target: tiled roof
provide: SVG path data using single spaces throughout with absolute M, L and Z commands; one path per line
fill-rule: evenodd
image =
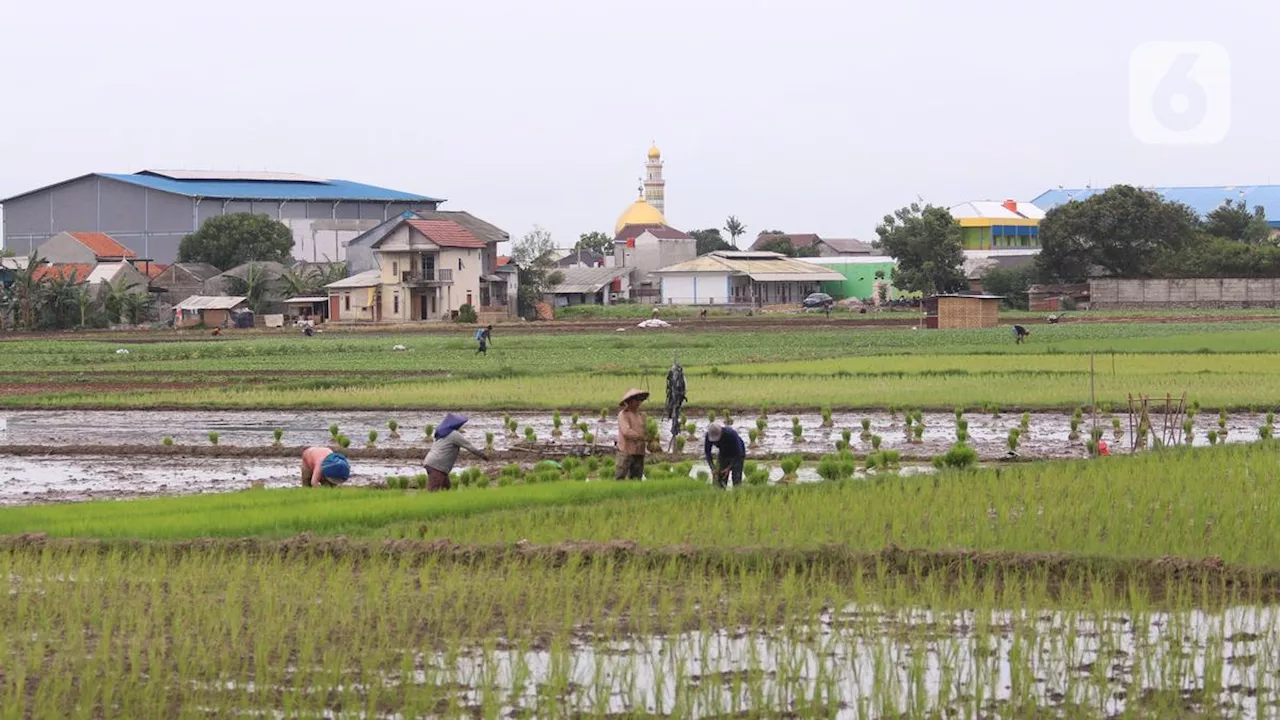
M 625 226 L 615 235 L 614 242 L 619 243 L 630 242 L 647 230 L 653 230 L 664 226 L 660 224 L 630 224 Z
M 94 253 L 96 257 L 102 258 L 107 257 L 134 258 L 136 254 L 105 233 L 97 232 L 69 232 L 70 235 Z
M 854 254 L 870 254 L 873 250 L 870 245 L 858 240 L 850 238 L 820 238 L 820 242 L 839 253 Z
M 137 269 L 151 280 L 155 280 L 158 276 L 167 270 L 169 266 L 165 264 L 152 263 L 148 264 L 145 263 Z
M 500 267 L 508 265 L 511 261 L 511 256 L 497 256 L 497 266 Z
M 460 248 L 476 248 L 483 249 L 487 244 L 459 224 L 450 220 L 437 220 L 411 219 L 407 223 L 441 247 Z
M 80 283 L 86 281 L 92 273 L 94 268 L 93 264 L 77 263 L 55 264 L 43 265 L 33 270 L 32 277 L 37 281 L 43 281 L 47 279 L 70 279 Z

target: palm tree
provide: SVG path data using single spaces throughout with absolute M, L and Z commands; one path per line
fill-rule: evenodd
M 124 309 L 127 300 L 132 294 L 137 285 L 128 281 L 122 277 L 113 282 L 107 283 L 106 292 L 104 303 L 108 321 L 113 324 L 121 322 Z
M 226 289 L 232 295 L 245 297 L 250 308 L 255 314 L 260 314 L 267 301 L 267 296 L 270 290 L 271 279 L 262 265 L 255 262 L 251 262 L 246 265 L 244 278 L 231 276 L 226 279 Z
M 78 287 L 85 281 L 75 273 L 63 273 L 55 276 L 44 283 L 40 289 L 39 302 L 45 326 L 60 329 L 73 325 L 73 319 L 77 306 Z
M 312 267 L 304 266 L 300 268 L 291 268 L 285 271 L 280 278 L 286 298 L 302 297 L 311 294 L 315 288 L 317 271 Z
M 28 257 L 28 261 L 25 268 L 15 276 L 11 289 L 14 304 L 17 310 L 14 324 L 24 330 L 32 330 L 35 324 L 35 317 L 40 298 L 43 282 L 36 278 L 36 271 L 45 261 L 33 250 Z
M 725 229 L 731 237 L 732 244 L 737 248 L 737 238 L 746 233 L 746 226 L 740 222 L 736 216 L 730 215 L 726 221 Z
M 93 302 L 93 295 L 87 283 L 83 283 L 76 287 L 75 296 L 76 305 L 79 313 L 79 327 L 83 329 L 86 325 L 89 312 Z
M 130 293 L 124 297 L 121 309 L 123 315 L 129 324 L 134 325 L 140 324 L 153 307 L 156 299 L 149 293 Z

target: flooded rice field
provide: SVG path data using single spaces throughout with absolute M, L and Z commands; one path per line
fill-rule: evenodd
M 284 430 L 283 443 L 290 446 L 328 444 L 332 424 L 352 440 L 353 448 L 365 445 L 370 430 L 378 431 L 377 447 L 425 449 L 428 444 L 424 428 L 441 420 L 442 413 L 383 413 L 340 411 L 23 411 L 0 413 L 0 445 L 48 445 L 53 453 L 58 447 L 106 445 L 159 445 L 168 436 L 177 445 L 210 445 L 209 433 L 219 433 L 219 444 L 240 447 L 269 447 L 276 428 Z M 955 416 L 950 413 L 928 413 L 923 416 L 924 432 L 917 443 L 908 439 L 901 414 L 875 413 L 834 413 L 831 426 L 826 428 L 819 413 L 797 415 L 803 432 L 798 442 L 792 431 L 792 415 L 771 415 L 764 433 L 749 455 L 832 452 L 843 430 L 851 430 L 855 453 L 870 449 L 870 441 L 862 438 L 862 420 L 870 420 L 870 433 L 881 437 L 881 448 L 899 450 L 903 456 L 928 457 L 945 452 L 955 441 Z M 551 412 L 509 414 L 519 428 L 517 436 L 503 431 L 504 413 L 474 412 L 465 432 L 478 446 L 493 432 L 495 450 L 508 450 L 524 438 L 525 428 L 532 428 L 539 442 L 581 443 L 582 433 L 572 427 L 572 415 L 562 414 L 561 436 L 555 438 Z M 1017 452 L 1025 458 L 1083 458 L 1091 421 L 1087 415 L 1081 423 L 1077 440 L 1070 439 L 1071 415 L 1062 413 L 1032 413 Z M 973 412 L 966 415 L 970 445 L 985 459 L 1006 455 L 1008 432 L 1021 425 L 1021 414 L 992 415 Z M 1255 441 L 1265 416 L 1240 412 L 1226 419 L 1227 442 Z M 1113 453 L 1128 451 L 1128 416 L 1115 414 L 1123 430 L 1118 438 L 1113 429 L 1113 416 L 1100 414 L 1098 422 Z M 603 423 L 597 415 L 581 418 L 598 443 L 612 446 L 617 424 L 611 414 Z M 1203 415 L 1195 420 L 1194 445 L 1208 445 L 1208 431 L 1222 432 L 1217 416 Z M 691 415 L 687 418 L 699 428 L 693 438 L 686 435 L 686 454 L 701 454 L 701 431 L 709 423 L 706 415 Z M 734 418 L 734 426 L 745 438 L 756 425 L 755 417 Z M 660 422 L 663 447 L 668 447 L 670 422 Z M 389 419 L 398 422 L 399 438 L 390 437 Z M 1161 417 L 1152 415 L 1156 435 L 1161 432 Z

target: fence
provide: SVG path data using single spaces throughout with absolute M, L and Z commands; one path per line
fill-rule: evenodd
M 1280 307 L 1280 279 L 1266 278 L 1194 278 L 1190 279 L 1099 279 L 1090 281 L 1090 308 L 1097 309 L 1188 308 L 1218 309 L 1223 308 Z

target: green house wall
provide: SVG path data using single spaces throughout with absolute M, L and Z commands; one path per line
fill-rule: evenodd
M 844 281 L 821 282 L 822 291 L 837 299 L 854 298 L 865 300 L 872 298 L 874 294 L 874 284 L 877 280 L 875 276 L 877 271 L 884 271 L 884 280 L 892 282 L 894 264 L 891 259 L 884 262 L 871 263 L 823 264 L 824 269 L 839 273 L 845 277 Z M 890 288 L 890 297 L 897 297 L 896 291 Z

